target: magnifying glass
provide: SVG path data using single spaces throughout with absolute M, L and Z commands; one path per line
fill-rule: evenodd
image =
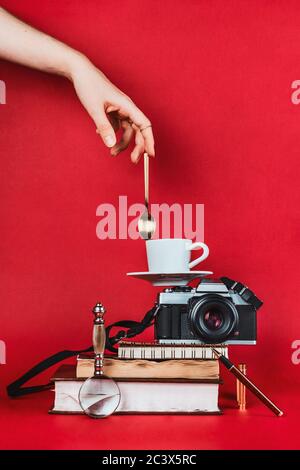
M 116 382 L 110 378 L 104 375 L 103 366 L 106 337 L 104 322 L 105 307 L 100 303 L 97 303 L 93 310 L 94 315 L 93 338 L 93 346 L 95 355 L 94 368 L 94 376 L 86 380 L 81 387 L 79 391 L 79 402 L 81 407 L 85 414 L 93 418 L 103 418 L 107 417 L 115 412 L 120 402 L 121 397 L 119 388 Z

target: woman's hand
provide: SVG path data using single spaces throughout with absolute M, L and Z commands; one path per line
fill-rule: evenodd
M 151 122 L 133 102 L 132 100 L 111 83 L 103 73 L 99 70 L 84 56 L 78 56 L 71 66 L 70 76 L 79 99 L 95 123 L 97 131 L 100 135 L 105 145 L 111 149 L 111 155 L 116 155 L 127 148 L 133 138 L 135 141 L 135 146 L 131 154 L 131 158 L 132 162 L 137 163 L 144 152 L 148 152 L 149 156 L 154 156 L 154 140 L 152 131 Z M 122 135 L 118 143 L 115 133 L 118 129 L 122 129 Z
M 51 73 L 55 73 L 69 78 L 73 83 L 77 94 L 81 102 L 96 124 L 97 131 L 101 136 L 106 146 L 111 147 L 111 155 L 116 155 L 127 147 L 134 136 L 135 146 L 131 154 L 132 161 L 137 163 L 145 150 L 150 156 L 154 156 L 154 140 L 150 121 L 132 101 L 108 80 L 106 76 L 91 63 L 85 56 L 61 42 L 35 29 L 16 18 L 0 7 L 0 57 L 9 60 L 31 67 Z M 123 131 L 121 139 L 117 142 L 115 133 L 120 127 Z

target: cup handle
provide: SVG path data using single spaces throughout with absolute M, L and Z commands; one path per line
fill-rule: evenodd
M 198 248 L 202 248 L 203 250 L 203 252 L 201 256 L 194 260 L 189 263 L 189 268 L 191 269 L 201 262 L 207 258 L 209 254 L 209 250 L 208 246 L 204 243 L 200 242 L 195 242 L 188 246 L 188 250 L 192 251 L 193 250 Z

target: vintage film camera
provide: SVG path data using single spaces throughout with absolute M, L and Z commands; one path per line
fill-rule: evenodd
M 197 287 L 184 286 L 167 288 L 159 294 L 157 303 L 158 311 L 155 318 L 155 337 L 161 343 L 175 342 L 186 343 L 201 343 L 214 344 L 218 343 L 237 344 L 256 344 L 257 333 L 256 324 L 256 312 L 262 306 L 262 301 L 258 299 L 252 291 L 242 284 L 224 277 L 219 280 L 202 279 Z

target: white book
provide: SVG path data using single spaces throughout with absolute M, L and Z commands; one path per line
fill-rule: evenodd
M 170 381 L 136 381 L 116 380 L 118 384 L 121 394 L 121 398 L 116 413 L 126 413 L 130 414 L 141 413 L 164 413 L 219 414 L 218 399 L 219 381 Z M 67 368 L 73 366 L 62 366 L 54 378 L 55 382 L 55 394 L 54 405 L 50 413 L 82 413 L 78 397 L 83 380 L 63 377 Z

